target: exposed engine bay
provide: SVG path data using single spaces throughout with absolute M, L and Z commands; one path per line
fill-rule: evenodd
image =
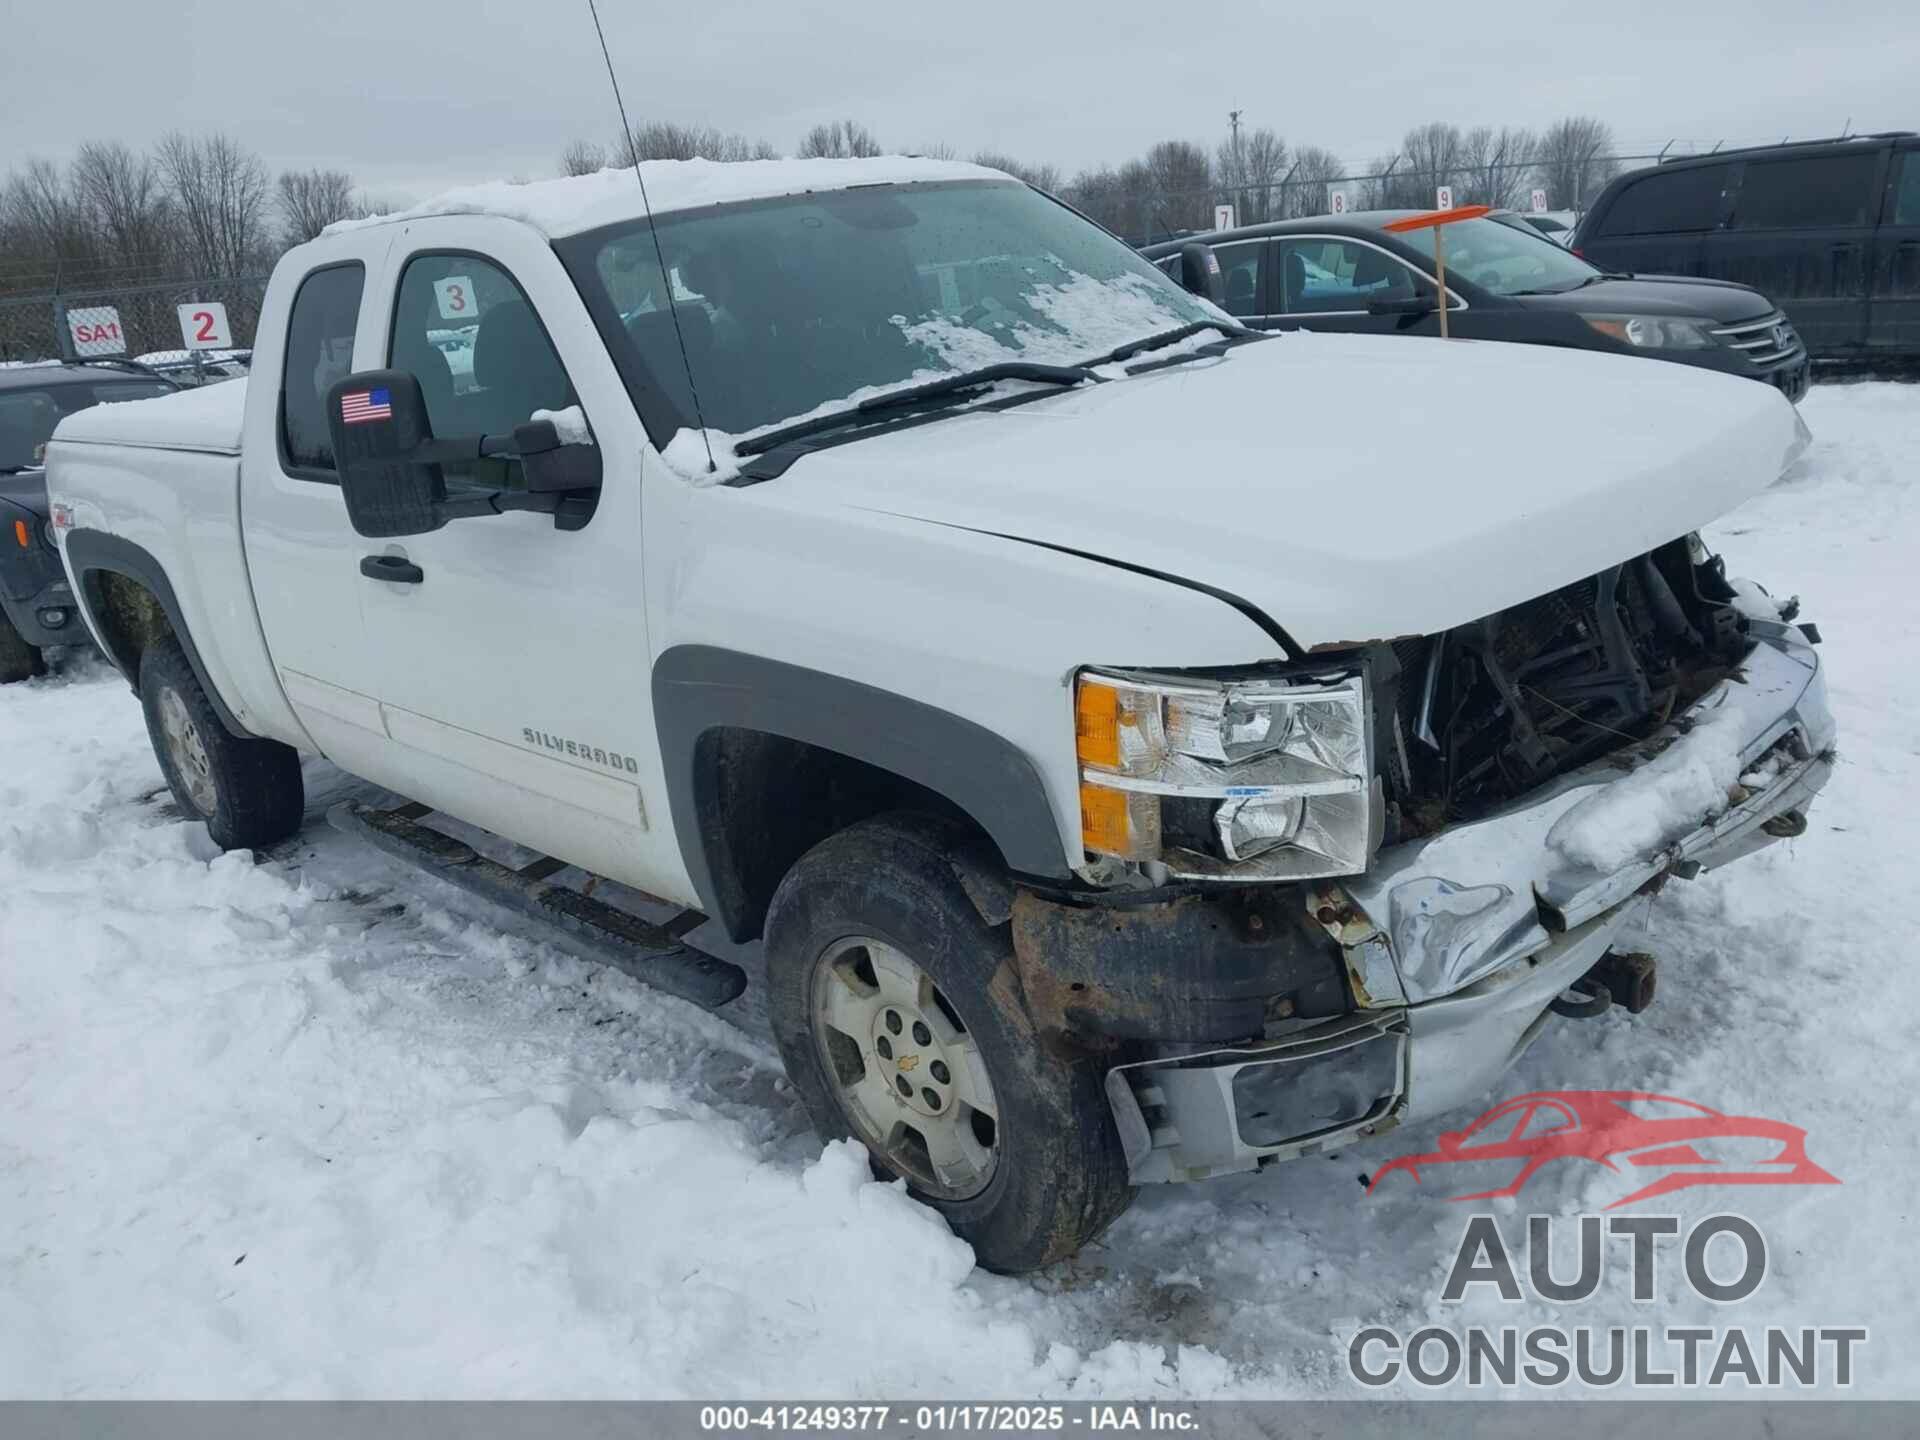
M 1400 669 L 1391 710 L 1379 718 L 1393 729 L 1380 749 L 1389 781 L 1389 840 L 1407 840 L 1486 813 L 1585 762 L 1646 736 L 1736 668 L 1745 650 L 1745 626 L 1719 557 L 1708 556 L 1695 537 L 1686 537 L 1548 594 L 1439 635 L 1399 641 L 1391 646 Z

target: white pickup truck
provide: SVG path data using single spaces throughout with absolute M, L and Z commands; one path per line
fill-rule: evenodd
M 74 415 L 52 441 L 48 479 L 62 557 L 96 638 L 137 689 L 172 793 L 226 847 L 266 846 L 303 825 L 302 755 L 316 755 L 413 803 L 338 816 L 363 833 L 611 944 L 629 968 L 713 1006 L 740 992 L 745 972 L 687 943 L 698 923 L 764 945 L 768 1011 L 787 1068 L 822 1133 L 854 1136 L 1000 1269 L 1032 1268 L 1070 1253 L 1117 1217 L 1139 1183 L 1202 1178 L 1339 1147 L 1480 1098 L 1550 1019 L 1650 999 L 1650 963 L 1611 946 L 1651 890 L 1800 831 L 1836 741 L 1810 627 L 1709 555 L 1694 532 L 1782 474 L 1807 434 L 1777 392 L 1703 371 L 1472 342 L 1250 335 L 1063 204 L 994 172 L 951 163 L 889 160 L 648 165 L 651 220 L 632 171 L 459 192 L 402 214 L 339 226 L 281 259 L 263 305 L 250 380 Z M 621 929 L 580 876 L 621 882 L 686 913 Z M 447 835 L 466 825 L 515 842 L 511 865 Z M 1555 457 L 1550 481 L 1482 447 L 1490 434 L 1510 453 Z M 458 384 L 441 341 L 472 334 Z

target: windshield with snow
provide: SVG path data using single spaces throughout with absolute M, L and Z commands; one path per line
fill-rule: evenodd
M 1500 219 L 1480 218 L 1446 225 L 1445 254 L 1449 275 L 1460 275 L 1492 293 L 1503 295 L 1556 292 L 1580 287 L 1602 272 L 1561 245 L 1540 235 L 1515 216 L 1510 223 Z M 1435 229 L 1428 228 L 1405 233 L 1398 237 L 1432 260 Z
M 689 368 L 705 427 L 736 436 L 893 389 L 1012 360 L 1072 366 L 1188 323 L 1220 318 L 1114 237 L 1039 193 L 1013 182 L 962 182 L 852 189 L 661 216 L 657 234 L 682 332 L 676 335 L 653 239 L 644 221 L 562 242 L 561 253 L 581 286 L 657 442 L 695 420 L 685 378 Z

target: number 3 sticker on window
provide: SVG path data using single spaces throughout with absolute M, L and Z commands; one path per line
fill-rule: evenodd
M 453 275 L 434 282 L 439 315 L 443 320 L 472 321 L 478 317 L 478 308 L 471 279 L 464 275 Z

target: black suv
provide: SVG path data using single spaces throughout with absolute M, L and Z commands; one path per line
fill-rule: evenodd
M 1920 356 L 1920 134 L 1897 132 L 1838 140 L 1767 146 L 1678 159 L 1620 176 L 1608 185 L 1582 220 L 1572 243 L 1598 266 L 1710 277 L 1758 287 L 1780 304 L 1816 358 L 1837 359 Z
M 1797 403 L 1809 381 L 1809 361 L 1790 324 L 1767 297 L 1747 287 L 1694 278 L 1616 274 L 1604 271 L 1534 230 L 1518 213 L 1498 211 L 1444 226 L 1449 330 L 1455 336 L 1634 354 L 1707 368 L 1772 384 Z M 1432 227 L 1397 234 L 1383 227 L 1418 211 L 1375 211 L 1271 223 L 1148 246 L 1141 252 L 1176 280 L 1204 293 L 1224 283 L 1224 306 L 1253 328 L 1431 335 L 1439 334 Z M 1195 243 L 1212 249 L 1219 276 L 1187 258 Z
M 46 445 L 61 417 L 96 404 L 155 397 L 176 392 L 180 387 L 129 362 L 11 365 L 0 368 L 0 683 L 13 683 L 41 672 L 43 647 L 87 642 L 48 523 L 48 504 L 43 464 Z

